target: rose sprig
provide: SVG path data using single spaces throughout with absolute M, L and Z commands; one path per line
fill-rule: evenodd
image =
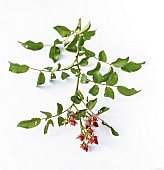
M 53 62 L 53 66 L 48 66 L 41 69 L 34 68 L 24 64 L 23 65 L 15 63 L 9 62 L 10 64 L 9 71 L 19 74 L 28 72 L 30 70 L 37 71 L 39 72 L 37 82 L 37 86 L 40 86 L 44 84 L 46 80 L 45 74 L 49 74 L 51 81 L 57 79 L 56 73 L 59 72 L 61 75 L 61 79 L 64 80 L 70 77 L 67 71 L 71 71 L 77 80 L 75 90 L 73 94 L 70 98 L 71 102 L 70 106 L 64 110 L 62 103 L 57 103 L 57 107 L 56 114 L 53 114 L 47 111 L 39 111 L 46 117 L 42 118 L 33 118 L 30 120 L 26 120 L 19 122 L 17 126 L 28 129 L 33 128 L 39 125 L 43 121 L 45 122 L 44 133 L 45 135 L 47 133 L 50 125 L 54 126 L 53 118 L 57 118 L 59 127 L 69 125 L 74 126 L 79 125 L 80 129 L 80 132 L 77 137 L 81 142 L 80 147 L 87 152 L 89 147 L 93 144 L 98 144 L 98 136 L 95 135 L 95 130 L 99 127 L 99 123 L 101 123 L 110 129 L 114 136 L 118 136 L 119 134 L 116 130 L 100 117 L 101 114 L 108 111 L 110 107 L 104 106 L 102 107 L 95 112 L 93 112 L 93 108 L 96 106 L 98 99 L 94 98 L 89 100 L 88 96 L 84 97 L 83 93 L 79 88 L 79 84 L 87 84 L 91 83 L 94 85 L 89 89 L 88 93 L 93 96 L 97 96 L 103 85 L 105 88 L 104 93 L 104 97 L 114 99 L 115 95 L 113 88 L 116 88 L 119 93 L 125 96 L 131 96 L 141 91 L 133 88 L 128 88 L 121 85 L 117 85 L 118 79 L 118 75 L 114 68 L 118 68 L 124 71 L 129 73 L 134 72 L 139 70 L 145 62 L 137 63 L 129 60 L 129 57 L 123 58 L 119 58 L 114 61 L 110 63 L 107 60 L 107 55 L 104 50 L 100 51 L 98 55 L 97 55 L 92 51 L 85 46 L 85 42 L 91 39 L 95 34 L 97 30 L 91 30 L 91 23 L 89 22 L 86 26 L 82 28 L 81 23 L 81 19 L 79 19 L 76 27 L 73 31 L 64 26 L 57 25 L 53 28 L 61 35 L 62 39 L 56 39 L 52 45 L 43 44 L 42 42 L 34 42 L 30 40 L 26 42 L 19 42 L 23 47 L 29 50 L 37 51 L 42 49 L 46 46 L 50 46 L 49 57 Z M 64 48 L 67 52 L 75 53 L 75 57 L 71 64 L 66 67 L 62 67 L 60 60 L 61 48 Z M 94 58 L 97 62 L 94 68 L 90 70 L 88 70 L 86 74 L 82 71 L 86 69 L 90 58 Z M 100 70 L 101 70 L 102 64 L 100 63 L 105 63 L 109 70 L 103 75 Z M 83 109 L 79 109 L 79 105 L 83 105 Z

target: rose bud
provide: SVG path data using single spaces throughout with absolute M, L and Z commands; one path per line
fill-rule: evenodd
M 87 126 L 91 126 L 91 120 L 86 120 L 86 124 Z
M 70 124 L 73 126 L 74 126 L 78 123 L 76 121 L 72 120 L 70 120 Z
M 74 120 L 75 116 L 74 112 L 73 114 L 72 112 L 69 116 L 70 120 Z
M 78 140 L 83 141 L 84 140 L 84 136 L 83 135 L 79 135 L 76 139 L 80 139 Z
M 88 132 L 91 136 L 93 132 L 93 131 L 90 127 L 88 130 Z
M 96 122 L 94 122 L 93 125 L 95 127 L 99 127 L 98 123 Z
M 98 141 L 97 136 L 93 136 L 94 143 L 97 144 L 98 144 Z
M 97 121 L 97 117 L 93 115 L 92 118 L 93 121 Z
M 89 140 L 88 138 L 88 143 L 92 144 L 94 141 L 91 137 Z
M 88 152 L 88 146 L 86 146 L 83 144 L 81 144 L 80 148 L 81 148 L 87 152 Z

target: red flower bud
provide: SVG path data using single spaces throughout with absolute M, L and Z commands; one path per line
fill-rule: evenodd
M 88 138 L 88 143 L 92 144 L 94 141 L 91 137 L 89 140 Z
M 74 126 L 78 123 L 76 121 L 72 120 L 70 120 L 70 124 L 73 126 Z
M 87 126 L 91 126 L 91 120 L 86 120 L 86 124 Z
M 93 115 L 92 118 L 93 121 L 97 121 L 97 117 Z
M 97 136 L 93 136 L 94 143 L 97 144 L 98 144 L 98 141 Z
M 96 122 L 94 122 L 93 125 L 95 127 L 99 127 L 98 123 Z
M 74 112 L 73 114 L 72 112 L 69 116 L 70 120 L 74 120 L 75 116 Z
M 78 140 L 83 141 L 84 140 L 84 136 L 83 135 L 79 135 L 76 139 L 80 139 Z
M 88 130 L 88 132 L 91 136 L 93 132 L 93 131 L 90 127 Z
M 88 146 L 86 146 L 83 144 L 81 144 L 80 148 L 81 148 L 87 152 L 88 152 Z

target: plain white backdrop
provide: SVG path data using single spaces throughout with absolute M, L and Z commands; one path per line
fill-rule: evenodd
M 79 1 L 75 0 L 30 0 L 26 1 L 20 0 L 0 0 L 0 94 L 1 98 L 0 103 L 0 170 L 73 170 L 77 169 L 98 170 L 151 170 L 164 167 L 164 113 L 163 109 L 164 95 L 164 70 L 164 23 L 163 19 L 164 15 L 164 4 L 163 0 L 86 0 Z M 146 61 L 146 65 L 139 71 L 131 74 L 119 72 L 119 84 L 143 90 L 138 94 L 127 98 L 117 93 L 115 101 L 102 98 L 103 90 L 99 96 L 101 100 L 98 104 L 99 107 L 105 104 L 111 107 L 110 111 L 101 116 L 107 121 L 120 133 L 120 137 L 114 137 L 106 127 L 101 126 L 96 132 L 99 137 L 99 145 L 92 148 L 90 152 L 86 153 L 79 149 L 79 141 L 75 140 L 79 132 L 78 127 L 58 128 L 57 123 L 55 124 L 55 128 L 51 128 L 49 134 L 43 136 L 43 130 L 44 124 L 34 129 L 28 130 L 15 127 L 19 121 L 33 117 L 42 116 L 39 112 L 40 110 L 56 112 L 56 102 L 62 103 L 66 107 L 70 104 L 69 97 L 73 93 L 75 80 L 70 78 L 64 82 L 60 80 L 53 83 L 48 82 L 41 88 L 36 88 L 37 72 L 31 71 L 27 74 L 17 75 L 8 71 L 9 66 L 8 61 L 16 62 L 22 64 L 27 64 L 37 68 L 41 68 L 54 64 L 48 58 L 49 47 L 47 47 L 38 52 L 32 52 L 23 48 L 16 42 L 29 40 L 38 41 L 42 41 L 46 44 L 50 44 L 59 36 L 52 27 L 58 25 L 65 25 L 70 28 L 75 28 L 78 18 L 82 18 L 83 26 L 89 21 L 91 21 L 93 29 L 97 29 L 96 35 L 91 41 L 87 43 L 87 47 L 98 53 L 102 48 L 108 54 L 109 62 L 113 61 L 119 57 L 123 58 L 128 56 L 134 61 L 139 62 Z M 71 62 L 72 56 L 63 56 L 61 62 L 65 65 Z M 84 94 L 90 88 L 82 87 Z M 88 67 L 95 67 L 92 63 Z

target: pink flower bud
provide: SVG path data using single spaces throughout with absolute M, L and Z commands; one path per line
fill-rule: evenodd
M 94 122 L 93 125 L 95 127 L 99 127 L 98 123 L 96 122 Z
M 72 120 L 70 120 L 70 124 L 73 126 L 74 126 L 78 123 L 76 121 Z
M 80 139 L 78 140 L 83 141 L 84 140 L 84 136 L 83 135 L 79 135 L 76 139 Z
M 98 144 L 98 141 L 97 136 L 93 136 L 94 143 L 97 144 Z
M 69 116 L 70 120 L 74 120 L 75 116 L 74 112 L 73 114 L 72 112 Z
M 93 132 L 93 131 L 90 127 L 88 130 L 88 132 L 91 136 Z
M 81 144 L 80 148 L 81 148 L 87 152 L 88 152 L 88 146 L 84 145 L 85 144 Z
M 92 118 L 93 121 L 97 121 L 97 117 L 93 115 Z
M 87 126 L 91 126 L 91 120 L 86 120 L 86 124 Z
M 92 144 L 94 141 L 91 137 L 89 140 L 88 138 L 88 143 Z

